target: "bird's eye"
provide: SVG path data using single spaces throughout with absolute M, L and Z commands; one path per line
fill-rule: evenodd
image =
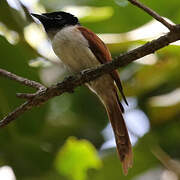
M 57 15 L 55 18 L 55 19 L 60 20 L 62 19 L 61 15 Z

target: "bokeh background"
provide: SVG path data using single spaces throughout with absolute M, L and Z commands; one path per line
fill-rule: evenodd
M 115 144 L 112 131 L 104 108 L 96 96 L 84 87 L 78 87 L 73 94 L 66 93 L 51 100 L 39 108 L 35 108 L 0 130 L 0 179 L 5 180 L 99 180 L 116 180 L 120 179 L 127 180 L 178 180 L 180 176 L 180 164 L 178 160 L 180 155 L 180 48 L 178 42 L 162 49 L 155 53 L 138 60 L 118 70 L 123 82 L 124 90 L 130 106 L 123 105 L 126 110 L 124 115 L 131 138 L 134 154 L 134 164 L 127 177 L 122 174 L 121 165 L 116 153 Z M 79 17 L 81 24 L 89 28 L 99 35 L 109 48 L 113 57 L 117 56 L 121 53 L 126 52 L 166 33 L 167 29 L 144 12 L 130 4 L 125 0 L 18 0 L 0 0 L 0 67 L 24 77 L 41 82 L 47 86 L 61 81 L 67 74 L 66 69 L 53 53 L 51 46 L 41 25 L 34 22 L 27 12 L 39 13 L 57 11 L 61 10 L 70 12 Z M 1 119 L 24 101 L 16 98 L 15 94 L 19 92 L 34 92 L 34 90 L 7 79 L 0 77 L 0 115 Z M 174 23 L 180 23 L 180 0 L 165 1 L 160 0 L 141 1 Z

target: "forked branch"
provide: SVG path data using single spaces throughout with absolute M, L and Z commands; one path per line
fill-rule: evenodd
M 151 16 L 158 21 L 168 28 L 171 32 L 172 31 L 176 30 L 176 26 L 173 25 L 175 24 L 172 24 L 167 21 L 161 16 L 159 14 L 148 7 L 144 5 L 137 0 L 128 0 L 129 2 L 138 7 L 142 9 Z

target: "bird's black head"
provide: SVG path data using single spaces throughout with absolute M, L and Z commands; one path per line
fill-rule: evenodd
M 78 18 L 77 18 L 74 16 L 72 14 L 61 11 L 57 12 L 47 13 L 40 14 L 42 15 L 36 14 L 30 14 L 33 16 L 37 18 L 42 23 L 44 27 L 47 32 L 50 31 L 54 31 L 59 30 L 66 26 L 70 25 L 74 25 L 79 24 Z

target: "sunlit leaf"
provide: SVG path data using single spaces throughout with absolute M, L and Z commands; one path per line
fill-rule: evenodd
M 89 168 L 93 168 L 98 169 L 101 167 L 101 162 L 94 147 L 91 143 L 86 140 L 77 140 L 76 138 L 72 137 L 70 138 L 69 138 L 63 147 L 62 147 L 57 156 L 55 164 L 57 170 L 62 174 L 74 180 L 85 180 L 87 175 L 87 171 Z
M 81 22 L 95 22 L 102 21 L 108 19 L 112 17 L 113 13 L 114 12 L 112 7 L 89 7 L 89 10 L 87 11 L 87 15 L 79 20 L 81 20 Z

